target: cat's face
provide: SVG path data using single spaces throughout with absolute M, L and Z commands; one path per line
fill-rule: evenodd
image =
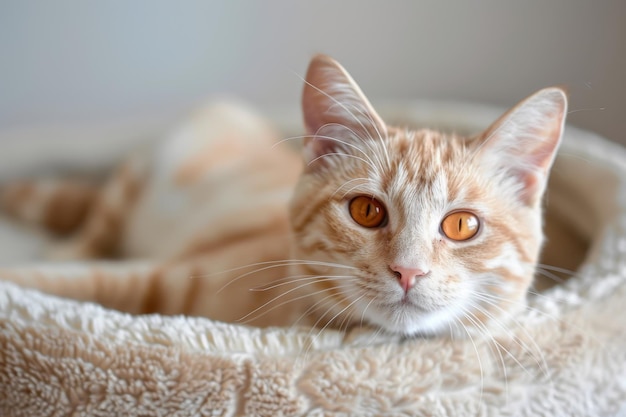
M 535 264 L 542 241 L 541 199 L 548 171 L 561 136 L 566 107 L 565 94 L 557 88 L 542 90 L 513 109 L 482 134 L 473 138 L 465 138 L 428 130 L 412 131 L 390 127 L 382 122 L 345 70 L 328 57 L 317 56 L 309 66 L 303 100 L 305 120 L 309 134 L 304 147 L 307 166 L 294 195 L 291 217 L 295 237 L 295 258 L 313 261 L 301 267 L 303 274 L 320 276 L 316 283 L 307 287 L 322 322 L 371 322 L 391 331 L 407 334 L 449 332 L 461 334 L 467 329 L 497 323 L 523 302 L 534 273 Z

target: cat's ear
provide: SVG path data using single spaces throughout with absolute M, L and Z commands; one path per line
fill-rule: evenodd
M 308 136 L 304 143 L 304 150 L 305 158 L 309 163 L 325 154 L 339 151 L 347 146 L 358 146 L 361 141 L 384 138 L 386 134 L 386 127 L 356 83 L 342 66 L 330 57 L 323 55 L 316 55 L 310 62 L 307 73 L 303 92 L 302 103 L 303 114 Z
M 482 160 L 487 166 L 506 176 L 514 178 L 518 196 L 524 204 L 533 205 L 540 200 L 546 185 L 548 174 L 553 161 L 562 136 L 567 110 L 567 96 L 563 89 L 556 87 L 541 90 L 527 98 L 506 113 L 481 135 L 478 145 Z

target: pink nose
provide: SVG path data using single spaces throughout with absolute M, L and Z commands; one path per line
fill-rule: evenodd
M 390 265 L 390 268 L 395 274 L 398 279 L 400 285 L 406 293 L 415 285 L 416 278 L 426 275 L 430 271 L 423 271 L 422 269 L 414 268 L 409 268 L 396 265 Z

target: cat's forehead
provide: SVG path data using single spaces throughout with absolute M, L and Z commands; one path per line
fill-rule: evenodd
M 444 166 L 453 163 L 458 163 L 460 159 L 464 157 L 467 152 L 469 139 L 452 133 L 447 133 L 429 129 L 412 130 L 408 129 L 390 128 L 388 132 L 387 141 L 388 148 L 393 155 L 396 162 L 405 162 L 409 161 L 414 162 L 417 167 L 423 166 L 426 167 L 439 165 Z
M 357 146 L 349 148 L 354 157 L 345 157 L 340 154 L 332 156 L 337 163 L 333 169 L 323 171 L 337 177 L 338 181 L 342 182 L 341 189 L 345 192 L 332 194 L 338 198 L 349 194 L 359 193 L 369 194 L 385 200 L 393 206 L 407 206 L 439 208 L 464 198 L 467 192 L 463 190 L 468 181 L 462 171 L 473 171 L 463 167 L 466 155 L 470 152 L 466 138 L 431 130 L 413 130 L 397 128 L 388 128 L 386 137 L 371 138 L 367 141 L 359 141 Z M 329 186 L 333 191 L 336 187 L 335 181 L 330 181 Z
M 458 175 L 460 171 L 463 171 L 468 163 L 468 139 L 461 136 L 425 129 L 419 130 L 397 129 L 390 129 L 388 135 L 386 146 L 389 157 L 388 167 L 384 180 L 395 182 L 400 181 L 406 184 L 415 184 L 425 188 L 441 188 L 441 183 L 445 178 Z

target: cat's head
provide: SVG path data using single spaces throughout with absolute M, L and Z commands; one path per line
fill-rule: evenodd
M 514 107 L 480 135 L 470 138 L 428 130 L 409 130 L 385 125 L 351 77 L 337 62 L 326 56 L 315 56 L 309 67 L 303 94 L 303 112 L 308 135 L 304 144 L 306 167 L 295 192 L 291 210 L 292 225 L 295 235 L 295 258 L 312 261 L 301 268 L 304 274 L 320 276 L 315 285 L 307 286 L 323 323 L 329 320 L 368 321 L 391 331 L 407 334 L 455 331 L 462 334 L 464 326 L 477 328 L 499 320 L 523 301 L 532 279 L 543 238 L 541 204 L 549 170 L 562 135 L 567 103 L 565 94 L 559 87 L 541 90 Z

